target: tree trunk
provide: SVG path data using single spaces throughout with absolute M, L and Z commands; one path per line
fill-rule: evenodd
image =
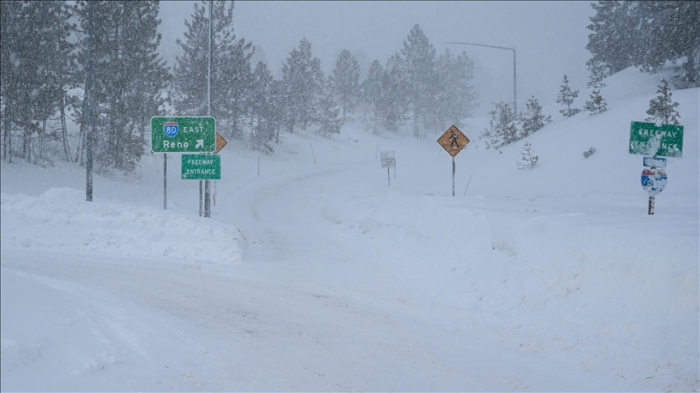
M 31 161 L 31 139 L 32 125 L 31 121 L 24 122 L 25 126 L 23 136 L 23 146 L 22 150 L 23 152 L 23 156 L 27 161 Z
M 12 125 L 11 118 L 9 112 L 6 107 L 4 119 L 4 124 L 3 128 L 4 132 L 3 158 L 6 161 L 12 163 L 12 147 L 11 142 L 12 138 L 11 137 Z
M 45 118 L 42 123 L 42 127 L 40 136 L 39 137 L 39 146 L 38 159 L 41 160 L 43 159 L 43 151 L 45 138 L 46 130 L 46 125 L 47 121 Z
M 60 110 L 61 130 L 61 134 L 62 142 L 66 159 L 66 161 L 70 161 L 70 151 L 68 139 L 67 130 L 65 110 L 65 97 L 62 97 L 60 101 Z

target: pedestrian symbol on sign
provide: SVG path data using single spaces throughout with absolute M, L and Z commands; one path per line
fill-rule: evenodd
M 163 126 L 163 130 L 166 135 L 171 138 L 175 137 L 178 134 L 179 130 L 179 126 L 177 122 L 164 122 Z

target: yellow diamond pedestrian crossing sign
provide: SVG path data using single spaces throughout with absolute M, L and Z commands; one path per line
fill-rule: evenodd
M 455 125 L 452 125 L 437 141 L 451 156 L 455 156 L 470 142 L 469 138 L 464 135 Z

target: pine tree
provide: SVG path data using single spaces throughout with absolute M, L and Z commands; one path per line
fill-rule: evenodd
M 312 55 L 310 42 L 305 38 L 300 41 L 299 47 L 293 49 L 282 68 L 283 77 L 282 81 L 285 92 L 285 123 L 288 130 L 293 134 L 295 127 L 304 129 L 318 122 L 318 104 L 323 91 L 324 76 L 320 64 L 320 60 Z
M 158 1 L 126 2 L 94 1 L 93 24 L 93 52 L 94 84 L 90 98 L 94 100 L 95 158 L 98 172 L 111 168 L 121 170 L 132 170 L 145 151 L 146 133 L 150 126 L 149 118 L 163 112 L 163 94 L 170 77 L 164 61 L 158 53 L 161 36 L 156 32 L 160 21 L 158 17 L 159 5 Z M 78 13 L 83 31 L 87 31 L 88 19 L 86 2 L 78 2 Z M 84 65 L 87 59 L 87 37 L 81 37 L 79 60 Z M 86 120 L 83 116 L 79 121 L 84 125 Z
M 473 64 L 464 51 L 457 57 L 453 56 L 449 49 L 446 49 L 444 54 L 439 57 L 436 64 L 438 80 L 438 87 L 437 91 L 436 104 L 432 112 L 436 120 L 435 126 L 441 129 L 449 124 L 453 124 L 459 127 L 464 119 L 471 116 L 471 111 L 478 105 L 477 100 L 477 96 L 471 83 L 473 76 Z
M 409 100 L 413 114 L 414 132 L 414 137 L 419 137 L 419 131 L 418 118 L 422 118 L 425 126 L 428 121 L 429 112 L 434 108 L 435 102 L 437 81 L 436 76 L 436 52 L 433 46 L 418 25 L 414 25 L 406 39 L 403 42 L 403 47 L 400 52 L 401 66 L 407 77 L 407 87 Z
M 252 132 L 251 139 L 251 143 L 254 150 L 262 151 L 268 153 L 272 153 L 273 149 L 270 143 L 277 136 L 280 125 L 280 120 L 278 115 L 277 100 L 274 89 L 274 78 L 264 62 L 258 62 L 253 73 L 253 81 L 250 99 L 250 109 Z
M 485 141 L 487 148 L 499 149 L 499 148 L 517 141 L 520 137 L 516 123 L 516 117 L 513 111 L 507 103 L 502 101 L 494 104 L 495 108 L 490 113 L 491 117 L 490 124 L 491 128 L 484 131 L 481 136 Z
M 21 63 L 17 61 L 19 57 L 19 46 L 22 42 L 22 35 L 23 17 L 22 13 L 23 3 L 14 1 L 0 1 L 0 97 L 2 104 L 2 139 L 3 143 L 2 156 L 5 161 L 12 162 L 12 129 L 18 118 L 19 102 L 17 92 L 20 88 L 21 78 L 20 79 Z
M 600 94 L 600 89 L 594 89 L 591 93 L 589 101 L 588 99 L 583 109 L 590 112 L 589 115 L 599 114 L 607 110 L 607 104 L 604 99 Z
M 588 67 L 591 73 L 589 77 L 589 82 L 587 83 L 587 87 L 592 89 L 589 100 L 585 102 L 584 110 L 589 111 L 589 115 L 599 114 L 607 110 L 607 104 L 601 94 L 601 89 L 607 85 L 603 81 L 602 69 L 598 67 Z
M 603 70 L 604 76 L 608 76 L 632 65 L 640 67 L 645 72 L 658 72 L 670 61 L 675 64 L 675 75 L 673 80 L 680 89 L 700 86 L 700 8 L 700 3 L 691 1 L 617 1 L 600 1 L 591 5 L 597 12 L 591 19 L 591 23 L 588 27 L 593 33 L 589 35 L 589 42 L 586 47 L 593 56 L 589 61 L 598 64 Z
M 342 117 L 340 117 L 340 108 L 336 103 L 334 96 L 334 92 L 330 80 L 329 80 L 324 83 L 324 88 L 319 101 L 319 106 L 318 121 L 320 126 L 318 133 L 325 136 L 328 136 L 332 134 L 339 133 L 344 121 Z
M 568 84 L 569 82 L 566 75 L 564 75 L 563 85 L 562 86 L 558 97 L 556 101 L 558 103 L 566 105 L 566 109 L 559 110 L 565 117 L 571 117 L 578 113 L 580 110 L 576 108 L 571 109 L 571 105 L 578 96 L 579 90 L 573 91 L 572 92 Z
M 411 97 L 409 93 L 410 89 L 409 78 L 406 69 L 402 67 L 402 60 L 397 53 L 387 60 L 387 64 L 382 79 L 381 92 L 381 96 L 379 108 L 382 127 L 387 130 L 396 133 L 408 118 Z
M 637 63 L 640 55 L 639 37 L 637 15 L 633 12 L 636 8 L 635 2 L 616 0 L 610 1 L 606 0 L 591 4 L 592 8 L 596 10 L 596 14 L 590 18 L 591 24 L 586 27 L 594 33 L 589 35 L 589 42 L 586 47 L 593 56 L 592 60 L 602 65 L 604 69 L 604 76 L 611 75 Z
M 45 2 L 24 2 L 2 2 L 0 10 L 2 14 L 1 50 L 2 54 L 1 68 L 2 84 L 0 91 L 3 107 L 3 158 L 11 162 L 12 152 L 12 129 L 14 125 L 21 131 L 22 141 L 21 155 L 28 160 L 41 158 L 41 144 L 47 131 L 47 122 L 65 102 L 68 88 L 74 86 L 68 81 L 75 63 L 69 38 L 72 27 L 69 21 L 72 15 L 66 1 Z M 35 135 L 39 136 L 40 144 L 38 151 L 31 145 Z M 33 152 L 37 153 L 39 157 L 33 156 Z
M 244 119 L 249 116 L 249 103 L 246 98 L 250 95 L 252 80 L 250 60 L 254 52 L 251 43 L 236 37 L 233 26 L 233 13 L 234 3 L 223 0 L 215 0 L 213 6 L 211 77 L 211 115 L 216 118 L 218 132 L 225 136 L 238 139 L 242 138 Z M 202 0 L 201 5 L 195 4 L 191 20 L 186 20 L 185 41 L 176 40 L 183 50 L 184 54 L 177 57 L 171 94 L 173 98 L 174 107 L 178 115 L 199 116 L 206 116 L 208 112 L 207 104 L 209 32 L 209 1 Z
M 520 139 L 524 138 L 544 127 L 545 123 L 551 123 L 551 116 L 545 116 L 542 112 L 542 108 L 537 99 L 533 95 L 526 104 L 526 112 L 520 114 L 519 119 L 521 126 Z
M 669 88 L 668 83 L 665 79 L 662 79 L 662 84 L 658 86 L 657 94 L 658 92 L 659 94 L 656 98 L 651 100 L 650 103 L 649 108 L 646 113 L 651 116 L 644 121 L 665 124 L 672 124 L 676 125 L 680 124 L 678 120 L 680 115 L 675 108 L 679 106 L 679 102 L 673 102 L 671 89 Z
M 517 162 L 518 168 L 521 170 L 526 169 L 530 169 L 536 166 L 539 156 L 535 155 L 532 149 L 532 145 L 528 142 L 526 142 L 523 147 L 521 151 L 521 161 Z
M 345 49 L 340 53 L 330 79 L 333 93 L 342 109 L 342 113 L 343 121 L 345 121 L 348 112 L 352 112 L 357 104 L 360 87 L 359 81 L 360 71 L 359 63 L 352 55 L 349 50 Z
M 373 131 L 374 135 L 379 133 L 379 118 L 382 95 L 382 85 L 385 71 L 382 65 L 375 59 L 371 64 L 366 78 L 361 85 L 361 102 L 365 105 L 367 117 L 365 121 Z

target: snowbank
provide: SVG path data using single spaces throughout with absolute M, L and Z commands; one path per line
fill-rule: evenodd
M 217 264 L 230 264 L 240 262 L 240 249 L 238 244 L 241 234 L 235 226 L 173 212 L 113 203 L 89 203 L 84 201 L 84 191 L 67 188 L 52 188 L 38 197 L 22 195 L 1 194 L 2 217 L 1 238 L 4 250 L 35 252 L 63 255 L 90 255 L 96 258 L 103 256 L 157 257 L 179 262 L 184 261 Z

